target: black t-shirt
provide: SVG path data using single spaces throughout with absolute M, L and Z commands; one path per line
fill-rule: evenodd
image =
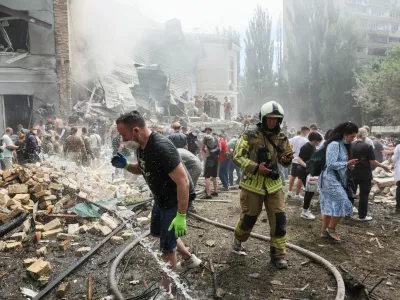
M 352 159 L 357 159 L 359 160 L 355 167 L 353 171 L 353 178 L 357 180 L 367 180 L 372 179 L 372 170 L 370 160 L 375 160 L 374 150 L 372 146 L 363 141 L 354 141 L 352 144 Z
M 299 157 L 306 163 L 311 159 L 312 155 L 316 152 L 316 148 L 308 142 L 306 144 L 302 146 L 300 150 Z
M 154 197 L 155 202 L 162 208 L 167 209 L 177 205 L 177 187 L 174 181 L 170 178 L 169 174 L 181 163 L 180 155 L 175 147 L 169 139 L 159 134 L 152 132 L 150 136 L 147 145 L 143 151 L 141 147 L 137 151 L 137 156 L 142 175 L 143 175 Z M 189 174 L 186 169 L 189 180 L 189 200 L 194 200 L 196 196 L 195 190 Z
M 379 163 L 383 162 L 383 156 L 382 152 L 384 149 L 384 147 L 381 142 L 377 141 L 374 141 L 373 143 L 375 148 L 374 149 L 375 158 Z

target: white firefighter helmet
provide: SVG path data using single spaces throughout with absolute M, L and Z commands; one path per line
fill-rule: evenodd
M 281 122 L 284 117 L 284 111 L 281 105 L 273 100 L 262 105 L 260 113 L 260 120 L 262 121 L 264 117 L 274 117 L 282 119 L 280 120 Z

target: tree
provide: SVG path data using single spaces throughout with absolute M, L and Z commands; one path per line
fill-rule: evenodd
M 395 45 L 389 52 L 385 59 L 380 63 L 376 62 L 371 70 L 357 74 L 357 88 L 353 89 L 353 94 L 355 97 L 363 112 L 364 120 L 371 121 L 380 125 L 399 125 L 400 101 L 400 45 Z
M 323 48 L 321 52 L 321 62 L 320 66 L 321 70 L 321 102 L 322 114 L 326 125 L 333 126 L 340 122 L 351 120 L 356 122 L 360 121 L 360 114 L 353 96 L 351 92 L 356 85 L 355 72 L 357 68 L 357 61 L 355 55 L 356 50 L 362 36 L 356 28 L 354 23 L 349 20 L 338 20 L 336 24 L 331 25 L 325 35 Z
M 272 94 L 274 83 L 273 61 L 274 55 L 274 47 L 271 41 L 271 35 L 272 21 L 267 11 L 264 11 L 259 4 L 256 8 L 253 18 L 250 22 L 246 32 L 245 45 L 245 63 L 243 85 L 245 86 L 244 91 L 247 103 L 251 103 L 259 108 L 262 103 L 266 102 L 268 96 Z

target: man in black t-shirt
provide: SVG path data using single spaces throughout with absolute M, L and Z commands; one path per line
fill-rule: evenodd
M 359 188 L 359 207 L 358 209 L 359 221 L 368 221 L 372 220 L 372 217 L 367 215 L 368 211 L 368 201 L 369 195 L 372 185 L 371 183 L 372 179 L 372 170 L 371 165 L 385 169 L 386 173 L 390 171 L 388 167 L 383 165 L 379 162 L 375 160 L 375 156 L 373 147 L 365 141 L 368 135 L 368 131 L 363 128 L 359 128 L 357 135 L 357 140 L 352 143 L 351 146 L 352 159 L 359 159 L 352 173 L 355 185 L 355 189 Z
M 112 160 L 113 166 L 117 168 L 126 168 L 130 173 L 143 175 L 154 197 L 154 202 L 151 219 L 151 234 L 160 238 L 160 248 L 163 260 L 170 264 L 172 270 L 177 267 L 176 250 L 180 253 L 184 261 L 179 265 L 183 268 L 195 268 L 201 264 L 201 260 L 189 252 L 179 237 L 186 235 L 186 212 L 188 208 L 189 201 L 193 200 L 196 196 L 194 187 L 185 167 L 181 162 L 179 154 L 174 145 L 165 137 L 150 130 L 146 125 L 145 121 L 138 111 L 133 112 L 122 115 L 117 119 L 117 129 L 122 137 L 125 147 L 136 150 L 138 163 L 130 164 L 122 154 L 118 153 Z M 170 283 L 165 273 L 163 279 L 163 286 L 168 292 Z

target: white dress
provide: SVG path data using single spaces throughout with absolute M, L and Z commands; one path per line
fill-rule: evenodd
M 392 159 L 395 165 L 394 172 L 395 173 L 394 176 L 395 182 L 400 181 L 400 145 L 397 145 L 394 151 L 394 155 L 393 155 Z

